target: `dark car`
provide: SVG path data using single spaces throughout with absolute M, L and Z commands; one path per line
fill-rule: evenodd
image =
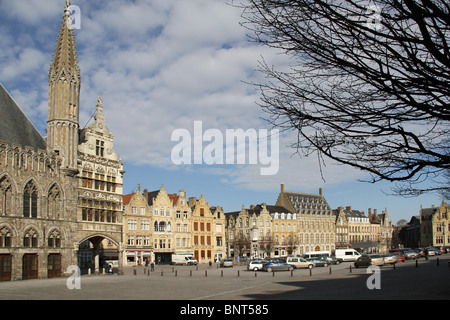
M 266 272 L 279 271 L 291 271 L 295 269 L 295 266 L 282 262 L 269 262 L 263 266 L 263 270 L 268 271 Z
M 361 267 L 366 267 L 372 265 L 376 265 L 380 266 L 384 265 L 384 259 L 381 255 L 375 254 L 371 254 L 367 255 L 365 254 L 360 257 L 353 263 L 356 268 Z
M 339 258 L 334 257 L 336 256 L 328 256 L 330 257 L 325 257 L 325 258 L 328 262 L 328 264 L 337 264 L 335 265 L 342 263 L 343 261 L 343 259 Z

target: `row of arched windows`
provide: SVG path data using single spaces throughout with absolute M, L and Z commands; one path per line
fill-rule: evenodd
M 22 209 L 21 216 L 28 218 L 38 218 L 39 206 L 39 192 L 34 181 L 30 180 L 25 186 L 23 190 L 22 203 Z M 15 216 L 21 213 L 15 212 L 16 208 L 13 202 L 13 186 L 10 179 L 6 176 L 0 178 L 0 216 Z M 43 213 L 44 217 L 52 219 L 60 218 L 60 216 L 63 211 L 62 192 L 57 184 L 53 184 L 49 189 L 45 199 L 46 201 L 46 214 Z
M 23 247 L 32 248 L 42 247 L 42 244 L 40 243 L 39 234 L 34 228 L 29 228 L 25 233 L 23 237 L 22 242 Z M 7 227 L 5 226 L 0 228 L 0 248 L 8 248 L 12 247 L 12 231 Z M 60 232 L 55 228 L 47 237 L 47 248 L 61 248 L 61 236 Z
M 154 231 L 157 232 L 171 232 L 171 222 L 159 221 L 161 222 L 155 221 L 154 224 Z

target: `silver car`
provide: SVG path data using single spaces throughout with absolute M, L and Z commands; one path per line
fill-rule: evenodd
M 396 256 L 392 254 L 383 254 L 382 256 L 384 260 L 384 264 L 394 264 L 398 262 L 398 260 Z
M 229 267 L 233 267 L 233 260 L 231 259 L 225 259 L 221 261 L 220 265 L 222 268 Z
M 253 260 L 249 262 L 247 268 L 248 270 L 259 271 L 257 270 L 262 270 L 264 265 L 268 263 L 270 261 L 264 260 Z

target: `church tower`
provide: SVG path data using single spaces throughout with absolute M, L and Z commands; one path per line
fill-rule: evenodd
M 72 23 L 70 5 L 70 1 L 67 0 L 54 55 L 49 73 L 49 87 L 48 110 L 47 133 L 47 145 L 50 150 L 55 152 L 62 161 L 62 167 L 68 174 L 75 175 L 77 170 L 77 151 L 79 139 L 79 108 L 81 77 L 80 71 L 77 60 L 74 34 Z

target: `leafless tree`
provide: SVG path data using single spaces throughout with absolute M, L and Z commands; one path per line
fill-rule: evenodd
M 309 156 L 317 151 L 321 163 L 327 157 L 341 164 L 353 166 L 370 174 L 369 182 L 386 181 L 397 182 L 396 193 L 400 195 L 414 195 L 426 192 L 448 192 L 450 187 L 448 175 L 450 168 L 450 103 L 450 3 L 446 0 L 378 0 L 374 1 L 344 0 L 241 0 L 232 4 L 243 8 L 243 25 L 250 31 L 249 36 L 251 40 L 282 51 L 290 56 L 292 63 L 287 71 L 271 66 L 262 59 L 260 69 L 268 78 L 267 83 L 257 83 L 261 91 L 261 106 L 268 114 L 267 119 L 273 126 L 297 133 L 298 140 L 292 145 L 300 155 Z

